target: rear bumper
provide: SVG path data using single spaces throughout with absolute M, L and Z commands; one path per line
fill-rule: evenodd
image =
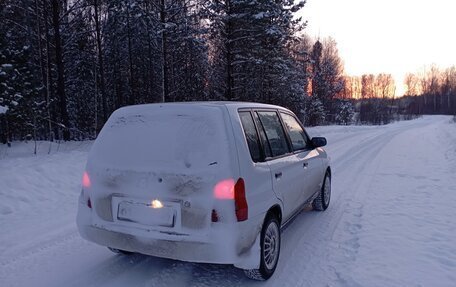
M 127 251 L 148 255 L 190 262 L 225 264 L 232 264 L 242 268 L 259 268 L 259 245 L 256 241 L 263 221 L 263 216 L 259 216 L 240 223 L 230 224 L 215 223 L 210 229 L 208 234 L 195 236 L 154 231 L 139 231 L 135 229 L 116 226 L 109 222 L 105 225 L 92 223 L 91 209 L 80 203 L 78 211 L 77 224 L 79 232 L 84 239 L 105 246 Z

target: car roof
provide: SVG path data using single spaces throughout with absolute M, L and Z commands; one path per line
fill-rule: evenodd
M 122 116 L 139 113 L 146 114 L 151 112 L 160 107 L 173 109 L 176 108 L 180 110 L 183 109 L 202 108 L 200 109 L 209 108 L 224 108 L 232 112 L 241 109 L 274 109 L 288 112 L 293 113 L 288 109 L 280 106 L 260 103 L 250 102 L 219 101 L 194 101 L 192 102 L 174 102 L 160 103 L 142 104 L 126 106 L 120 108 L 112 113 L 118 116 Z
M 260 103 L 254 102 L 250 102 L 230 101 L 210 101 L 206 102 L 198 102 L 202 104 L 213 105 L 221 105 L 233 107 L 238 108 L 264 108 L 283 109 L 287 109 L 285 108 L 280 106 L 269 104 Z
M 236 108 L 234 109 L 243 108 L 261 108 L 278 109 L 290 111 L 288 109 L 280 106 L 268 104 L 252 102 L 228 101 L 193 101 L 191 102 L 172 102 L 160 103 L 146 104 L 130 106 L 123 107 L 125 108 L 151 105 L 156 106 L 158 105 L 163 106 L 214 106 L 212 107 L 221 106 L 225 106 L 228 108 Z

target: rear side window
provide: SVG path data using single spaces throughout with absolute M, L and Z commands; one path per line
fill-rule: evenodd
M 257 162 L 261 160 L 261 153 L 259 141 L 256 129 L 250 112 L 239 112 L 240 117 L 244 132 L 247 142 L 252 160 L 255 162 Z
M 288 133 L 291 140 L 292 146 L 294 151 L 305 149 L 307 146 L 307 137 L 304 132 L 301 126 L 298 122 L 294 117 L 290 115 L 285 113 L 281 113 L 281 116 Z
M 261 123 L 264 129 L 273 157 L 281 156 L 289 152 L 289 150 L 285 134 L 282 125 L 278 116 L 276 112 L 259 111 L 258 114 Z
M 257 113 L 254 113 L 254 120 L 257 127 L 260 139 L 262 144 L 264 155 L 267 158 L 272 157 L 272 154 L 270 146 L 268 142 L 264 128 L 261 123 L 260 121 Z

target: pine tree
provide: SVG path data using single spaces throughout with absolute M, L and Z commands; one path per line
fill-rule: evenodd
M 335 120 L 337 124 L 346 125 L 353 123 L 354 119 L 354 108 L 352 103 L 348 100 L 339 100 L 337 106 L 337 113 L 335 117 Z
M 287 49 L 295 37 L 295 33 L 303 29 L 300 18 L 294 19 L 295 12 L 304 6 L 304 1 L 296 4 L 292 1 L 267 1 L 227 0 L 219 2 L 214 2 L 211 8 L 211 28 L 216 39 L 212 48 L 215 56 L 213 60 L 212 77 L 213 82 L 211 92 L 216 97 L 221 97 L 228 100 L 239 100 L 283 103 L 287 105 L 294 101 L 293 97 L 298 93 L 302 96 L 302 91 L 296 91 L 297 85 L 289 86 L 290 80 L 294 78 L 297 67 L 294 62 L 291 54 Z
M 320 125 L 324 123 L 327 116 L 326 111 L 324 108 L 323 104 L 318 97 L 311 96 L 306 99 L 306 104 L 303 113 L 305 115 L 304 122 L 307 125 L 311 126 L 315 126 Z
M 66 39 L 66 51 L 64 59 L 66 63 L 65 70 L 65 84 L 68 97 L 68 106 L 70 127 L 73 132 L 73 139 L 85 139 L 93 137 L 95 133 L 95 109 L 96 101 L 95 78 L 95 71 L 94 66 L 97 62 L 96 55 L 96 49 L 88 19 L 90 18 L 90 9 L 79 9 L 70 14 L 71 20 L 71 24 L 68 28 L 68 39 Z
M 343 91 L 344 84 L 342 64 L 337 50 L 336 43 L 333 39 L 329 38 L 322 43 L 318 39 L 313 47 L 312 54 L 313 71 L 312 86 L 312 96 L 317 97 L 322 103 L 326 111 L 330 117 L 328 120 L 333 121 L 334 117 L 337 112 L 336 108 L 333 104 L 335 98 Z
M 34 51 L 35 50 L 34 33 L 33 28 L 35 25 L 34 19 L 29 8 L 34 3 L 30 0 L 18 4 L 13 1 L 5 1 L 0 12 L 0 77 L 1 81 L 0 86 L 0 105 L 8 107 L 6 115 L 8 121 L 7 126 L 1 129 L 7 129 L 4 136 L 10 140 L 20 140 L 37 134 L 38 125 L 36 124 L 37 118 L 42 116 L 44 108 L 43 101 L 41 97 L 43 87 L 38 76 L 40 73 Z

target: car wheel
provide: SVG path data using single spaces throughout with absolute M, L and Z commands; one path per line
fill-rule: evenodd
M 260 268 L 256 269 L 244 270 L 246 276 L 252 279 L 257 280 L 266 280 L 270 278 L 274 272 L 276 268 L 280 253 L 281 234 L 278 220 L 274 215 L 269 215 L 265 221 L 261 233 L 261 249 Z
M 125 255 L 129 255 L 133 254 L 133 252 L 122 250 L 110 247 L 107 247 L 108 249 L 114 253 L 119 254 Z
M 321 190 L 318 196 L 314 200 L 312 204 L 314 210 L 321 211 L 323 211 L 327 209 L 329 205 L 331 196 L 331 178 L 329 172 L 326 172 Z

